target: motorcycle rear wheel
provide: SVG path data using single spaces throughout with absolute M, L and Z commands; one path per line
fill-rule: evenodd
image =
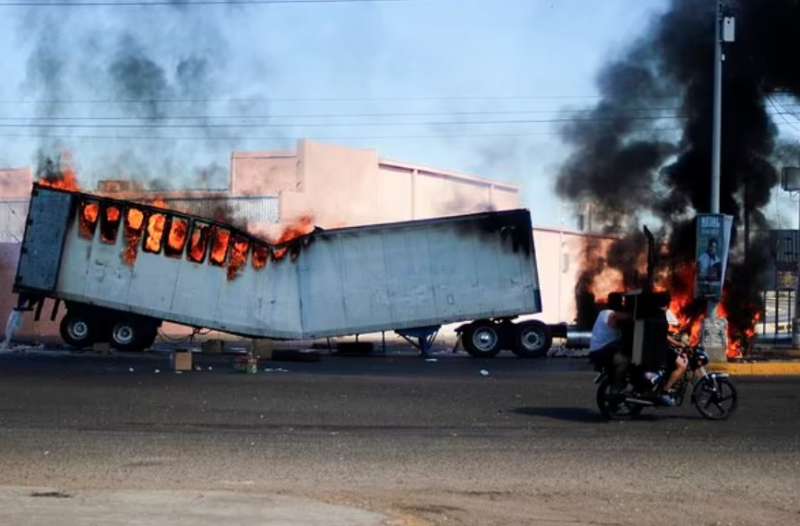
M 711 376 L 706 376 L 696 383 L 692 393 L 692 401 L 698 411 L 704 418 L 712 420 L 725 420 L 735 411 L 738 405 L 738 395 L 735 387 L 731 381 L 725 377 L 712 378 Z
M 644 406 L 614 400 L 615 397 L 624 399 L 624 395 L 616 395 L 612 394 L 611 389 L 612 385 L 610 380 L 607 376 L 599 384 L 597 390 L 596 399 L 597 405 L 603 417 L 609 420 L 618 420 L 636 418 L 641 412 Z M 629 383 L 623 390 L 623 393 L 629 391 Z

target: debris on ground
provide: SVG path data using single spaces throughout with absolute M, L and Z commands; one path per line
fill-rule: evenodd
M 485 369 L 481 369 L 480 372 L 481 375 L 485 377 L 487 377 L 491 374 L 490 373 L 489 371 Z
M 234 361 L 234 368 L 238 371 L 243 372 L 249 374 L 255 374 L 258 369 L 258 360 L 255 356 L 248 354 L 249 355 L 237 356 Z
M 282 368 L 266 368 L 265 367 L 264 372 L 287 373 L 289 372 L 289 370 Z
M 190 371 L 193 369 L 192 364 L 192 353 L 186 350 L 180 349 L 175 351 L 172 355 L 172 366 L 175 371 Z

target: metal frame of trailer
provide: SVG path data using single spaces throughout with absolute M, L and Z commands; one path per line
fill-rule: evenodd
M 151 342 L 162 320 L 248 336 L 281 339 L 316 338 L 393 330 L 426 352 L 441 324 L 475 320 L 459 329 L 472 355 L 487 356 L 496 354 L 491 342 L 518 350 L 520 355 L 542 354 L 535 347 L 549 346 L 551 335 L 562 332 L 562 326 L 548 326 L 536 321 L 510 324 L 515 316 L 540 312 L 541 306 L 529 211 L 523 210 L 488 212 L 449 217 L 313 231 L 283 244 L 270 244 L 230 224 L 151 205 L 34 185 L 13 291 L 20 293 L 19 308 L 35 311 L 38 320 L 46 297 L 57 299 L 50 318 L 55 319 L 59 301 L 65 301 L 70 315 L 91 324 L 109 326 L 111 343 L 118 348 L 137 348 Z M 234 238 L 247 243 L 244 266 L 229 280 L 224 269 L 231 261 L 231 247 L 227 247 L 222 265 L 209 264 L 212 239 L 208 241 L 202 261 L 188 261 L 188 243 L 177 257 L 164 255 L 166 239 L 174 221 L 185 221 L 191 234 L 196 225 L 228 232 L 228 245 Z M 144 250 L 147 231 L 140 237 L 135 262 L 123 266 L 119 261 L 125 242 L 127 209 L 142 211 L 145 231 L 151 216 L 165 216 L 159 249 L 153 254 Z M 90 238 L 80 239 L 80 215 L 86 203 L 97 203 L 99 216 Z M 115 207 L 122 213 L 111 240 L 100 240 L 107 207 Z M 267 251 L 270 258 L 265 267 L 256 271 L 254 262 L 256 247 Z M 82 334 L 63 330 L 61 336 L 74 345 Z M 471 298 L 457 287 L 463 284 L 479 297 Z M 119 329 L 130 345 L 118 342 Z M 93 339 L 106 337 L 93 330 Z M 457 257 L 475 258 L 465 262 Z

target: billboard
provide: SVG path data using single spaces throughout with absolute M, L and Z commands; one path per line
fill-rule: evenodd
M 696 272 L 695 297 L 701 297 L 718 301 L 721 297 L 727 264 L 733 219 L 732 216 L 720 214 L 698 214 L 696 222 Z

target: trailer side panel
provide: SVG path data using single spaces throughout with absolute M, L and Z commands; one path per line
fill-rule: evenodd
M 62 249 L 72 210 L 72 200 L 68 194 L 44 192 L 32 199 L 19 259 L 15 285 L 42 292 L 55 291 L 59 273 Z

